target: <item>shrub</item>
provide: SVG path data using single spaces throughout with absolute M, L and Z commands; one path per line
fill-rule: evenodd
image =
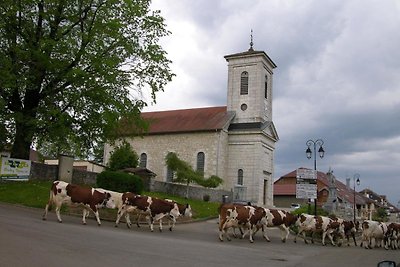
M 138 176 L 122 172 L 112 171 L 104 171 L 97 176 L 97 186 L 109 190 L 119 192 L 125 192 L 129 191 L 137 194 L 141 194 L 144 188 L 142 179 Z
M 134 168 L 138 166 L 138 158 L 139 158 L 137 154 L 127 142 L 124 142 L 114 150 L 110 156 L 109 162 L 108 165 L 109 169 L 115 171 L 127 168 Z

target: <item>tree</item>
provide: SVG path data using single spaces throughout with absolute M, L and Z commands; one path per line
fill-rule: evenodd
M 186 198 L 188 198 L 189 187 L 190 183 L 195 183 L 204 187 L 210 188 L 214 188 L 218 186 L 223 183 L 223 180 L 219 177 L 215 175 L 210 176 L 209 178 L 205 179 L 201 173 L 194 171 L 190 164 L 180 159 L 176 153 L 169 152 L 165 158 L 167 167 L 176 174 L 176 178 L 173 180 L 176 182 L 186 183 L 187 187 L 186 194 Z
M 148 90 L 154 103 L 156 92 L 161 91 L 174 75 L 169 68 L 171 61 L 167 59 L 166 53 L 159 44 L 160 38 L 169 35 L 159 11 L 150 11 L 150 0 L 81 0 L 75 1 L 53 0 L 1 0 L 0 5 L 0 98 L 1 145 L 6 142 L 12 143 L 11 157 L 27 159 L 32 144 L 46 148 L 49 153 L 72 153 L 78 156 L 84 156 L 92 153 L 93 149 L 107 141 L 111 142 L 118 137 L 121 120 L 135 124 L 135 131 L 145 126 L 140 120 L 140 111 L 147 103 L 139 98 L 144 90 Z
M 108 161 L 108 166 L 110 170 L 115 171 L 120 170 L 126 168 L 134 168 L 138 166 L 138 162 L 139 158 L 137 154 L 127 142 L 123 142 L 121 145 L 116 148 L 110 156 L 109 163 Z

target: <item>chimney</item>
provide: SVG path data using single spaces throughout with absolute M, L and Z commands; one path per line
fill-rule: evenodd
M 349 190 L 350 188 L 350 181 L 351 179 L 350 178 L 346 178 L 346 186 Z

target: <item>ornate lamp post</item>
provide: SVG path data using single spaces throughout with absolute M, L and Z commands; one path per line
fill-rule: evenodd
M 312 155 L 314 156 L 314 170 L 316 174 L 317 177 L 315 178 L 318 178 L 317 167 L 317 159 L 316 154 L 317 156 L 316 150 L 317 152 L 316 148 L 317 144 L 319 146 L 318 153 L 320 158 L 323 158 L 325 152 L 323 148 L 324 141 L 322 139 L 312 140 L 311 139 L 306 142 L 307 147 L 306 154 L 308 159 L 311 159 Z M 314 202 L 315 206 L 315 217 L 317 214 L 317 198 L 316 198 Z M 317 196 L 318 198 L 318 186 L 317 188 Z M 313 150 L 309 147 L 313 146 Z
M 360 184 L 360 176 L 357 172 L 355 175 L 354 173 L 353 180 L 353 198 L 354 196 L 353 201 L 353 221 L 355 224 L 356 220 L 356 199 L 355 195 L 356 197 L 355 185 L 359 186 Z

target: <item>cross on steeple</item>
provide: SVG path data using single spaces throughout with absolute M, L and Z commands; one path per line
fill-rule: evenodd
M 251 36 L 250 41 L 250 47 L 248 51 L 254 51 L 253 46 L 253 31 L 251 28 L 251 33 L 250 38 Z

